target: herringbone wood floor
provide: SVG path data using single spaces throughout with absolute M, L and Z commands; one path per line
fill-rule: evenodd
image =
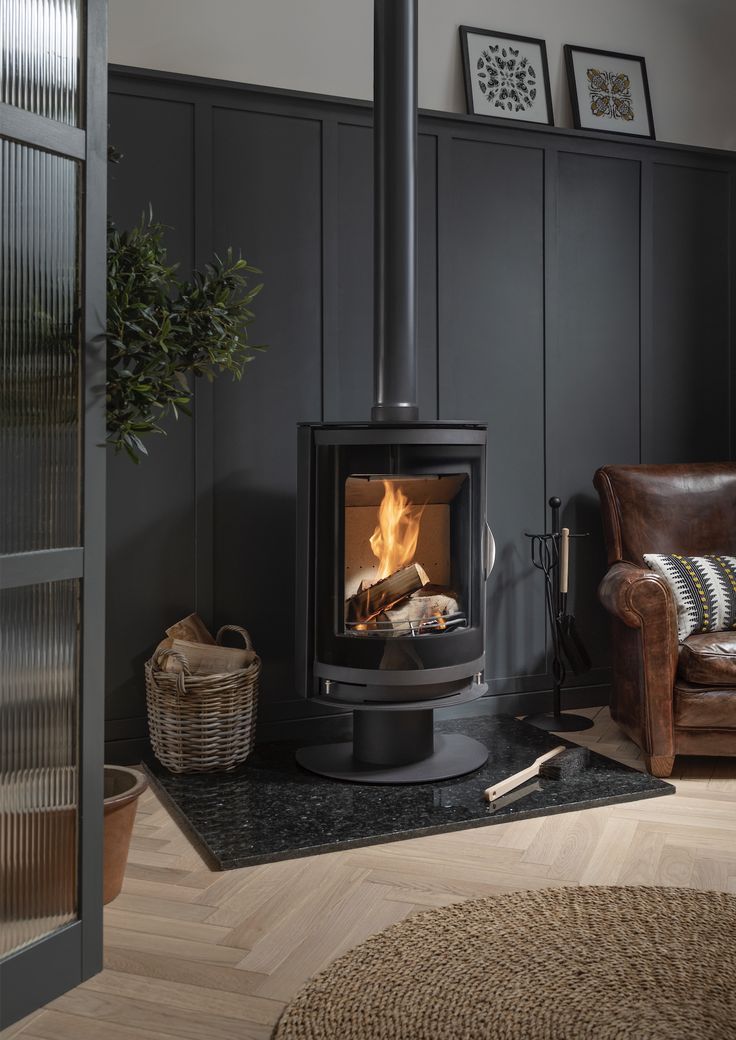
M 419 910 L 479 896 L 516 889 L 583 884 L 664 884 L 736 892 L 736 759 L 678 759 L 675 772 L 676 796 L 475 829 L 221 873 L 210 872 L 150 791 L 140 805 L 123 894 L 106 910 L 106 968 L 102 974 L 0 1035 L 0 1040 L 19 1035 L 46 1040 L 241 1040 L 266 1038 L 281 1009 L 304 980 L 369 935 Z M 578 737 L 606 755 L 638 766 L 638 751 L 618 730 L 604 709 L 590 709 L 596 726 Z

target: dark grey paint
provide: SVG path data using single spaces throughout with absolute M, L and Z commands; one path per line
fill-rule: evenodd
M 4 959 L 0 965 L 0 1026 L 2 1030 L 47 1003 L 80 984 L 83 979 L 101 971 L 101 963 L 96 964 L 89 972 L 82 973 L 83 953 L 83 926 L 80 920 L 61 928 L 50 936 Z M 98 930 L 101 926 L 101 902 L 97 914 L 89 907 L 90 922 L 98 917 Z
M 325 421 L 347 421 L 370 418 L 372 399 L 373 345 L 373 222 L 372 135 L 369 127 L 351 124 L 339 124 L 337 129 L 336 256 L 335 274 L 336 286 L 337 333 L 334 343 L 327 342 L 325 356 Z M 418 282 L 418 398 L 420 419 L 437 418 L 436 245 L 436 138 L 422 134 L 419 139 L 418 192 L 419 225 Z
M 595 587 L 603 569 L 598 513 L 590 482 L 597 464 L 635 461 L 651 456 L 722 457 L 728 454 L 728 363 L 732 344 L 727 309 L 735 304 L 724 257 L 735 241 L 729 203 L 736 163 L 732 154 L 539 126 L 522 127 L 465 116 L 420 113 L 419 166 L 419 397 L 421 418 L 455 418 L 489 420 L 489 515 L 500 542 L 499 562 L 489 585 L 490 687 L 497 696 L 526 691 L 537 710 L 536 691 L 548 689 L 540 584 L 530 570 L 523 531 L 544 526 L 547 497 L 558 492 L 568 504 L 564 519 L 595 534 L 579 552 L 574 591 L 580 621 L 594 651 L 596 671 L 580 679 L 607 695 L 607 625 L 595 602 Z M 152 531 L 162 517 L 186 514 L 188 500 L 205 522 L 214 510 L 211 545 L 203 522 L 196 557 L 199 577 L 195 603 L 209 622 L 241 621 L 251 628 L 266 665 L 260 717 L 271 733 L 277 720 L 303 717 L 308 709 L 295 695 L 291 671 L 296 420 L 365 420 L 369 415 L 372 379 L 372 155 L 369 106 L 339 100 L 130 70 L 114 71 L 114 96 L 135 99 L 137 107 L 112 109 L 112 140 L 150 134 L 150 146 L 175 157 L 157 191 L 173 200 L 192 189 L 192 168 L 197 168 L 194 221 L 198 259 L 231 243 L 264 268 L 266 289 L 257 302 L 253 339 L 271 343 L 270 353 L 257 357 L 240 384 L 221 379 L 198 413 L 196 435 L 197 475 L 192 491 L 192 428 L 183 424 L 166 446 L 166 471 L 181 483 L 162 492 L 153 478 L 136 504 Z M 157 614 L 133 632 L 117 629 L 122 648 L 107 680 L 114 690 L 122 673 L 131 684 L 122 701 L 142 705 L 141 662 L 161 631 L 158 619 L 174 609 L 168 590 L 194 567 L 188 526 L 177 576 L 154 562 L 146 584 L 119 590 L 132 606 L 152 599 Z M 160 161 L 140 165 L 134 190 L 128 180 L 129 158 L 114 172 L 113 194 L 133 217 Z M 138 754 L 143 722 L 116 709 L 118 720 L 108 725 L 122 755 Z M 188 167 L 180 129 L 168 118 L 174 104 L 196 107 L 197 146 Z M 708 390 L 709 426 L 680 416 L 681 400 L 696 385 Z M 703 359 L 727 370 L 724 379 L 703 381 Z M 111 509 L 111 541 L 119 541 L 127 518 Z M 131 556 L 145 551 L 145 530 L 137 530 L 128 542 Z M 124 477 L 140 479 L 149 462 Z M 712 390 L 722 411 L 711 415 Z
M 317 120 L 280 118 L 217 107 L 214 113 L 213 132 L 214 205 L 213 221 L 215 249 L 232 245 L 263 269 L 265 289 L 253 306 L 258 316 L 249 334 L 252 342 L 266 341 L 270 348 L 249 364 L 241 383 L 222 377 L 215 388 L 213 469 L 215 474 L 214 557 L 215 624 L 238 623 L 247 626 L 264 661 L 262 684 L 264 703 L 294 698 L 294 674 L 296 425 L 299 420 L 319 418 L 321 405 L 320 124 Z
M 88 0 L 86 7 L 85 104 L 86 137 L 82 283 L 83 287 L 82 324 L 84 351 L 83 498 L 82 535 L 85 553 L 82 592 L 80 751 L 80 770 L 78 912 L 82 926 L 80 982 L 103 970 L 102 900 L 103 896 L 104 696 L 106 641 L 106 477 L 107 455 L 103 446 L 106 426 L 106 401 L 100 390 L 106 376 L 106 253 L 108 97 L 104 86 L 107 51 L 107 0 Z M 40 973 L 34 970 L 34 984 Z
M 66 548 L 62 549 L 42 550 L 0 556 L 0 590 L 35 584 L 41 582 L 58 581 L 81 576 L 84 570 L 84 550 L 80 548 Z
M 167 225 L 166 244 L 171 262 L 181 263 L 181 274 L 186 275 L 194 264 L 194 127 L 195 107 L 193 103 L 130 96 L 113 92 L 109 102 L 110 143 L 123 154 L 120 162 L 109 166 L 109 214 L 121 229 L 130 228 L 148 215 L 150 204 L 154 220 Z
M 136 467 L 126 455 L 109 454 L 108 495 L 107 710 L 107 740 L 119 740 L 118 720 L 129 720 L 128 737 L 146 734 L 143 664 L 169 625 L 192 610 L 195 597 L 195 513 L 194 424 L 187 418 L 167 424 L 167 435 L 150 439 L 150 455 Z M 120 164 L 110 166 L 109 211 L 121 230 L 135 225 L 152 204 L 154 219 L 171 227 L 166 240 L 171 260 L 179 263 L 185 276 L 194 264 L 194 105 L 187 103 L 123 96 L 113 93 L 110 99 L 110 142 L 124 154 Z
M 0 103 L 0 126 L 4 137 L 10 138 L 62 155 L 80 160 L 85 159 L 85 132 L 79 129 L 5 103 Z
M 548 305 L 547 366 L 547 477 L 549 489 L 564 501 L 561 523 L 576 532 L 590 532 L 589 538 L 573 542 L 570 594 L 570 604 L 579 617 L 579 628 L 597 665 L 607 664 L 608 652 L 607 626 L 595 590 L 606 563 L 598 502 L 590 481 L 593 471 L 604 462 L 638 463 L 639 457 L 639 162 L 569 153 L 559 154 L 555 234 L 549 244 L 555 283 Z
M 448 150 L 439 174 L 444 177 L 440 232 L 439 402 L 441 419 L 476 419 L 488 423 L 488 519 L 496 540 L 496 567 L 488 587 L 488 637 L 486 678 L 522 677 L 545 672 L 545 635 L 539 574 L 531 568 L 525 530 L 538 530 L 543 523 L 544 463 L 543 151 L 457 138 L 442 144 Z
M 732 286 L 729 276 L 729 176 L 726 172 L 655 164 L 653 169 L 652 338 L 644 357 L 643 461 L 654 463 L 727 460 L 730 450 L 730 366 L 732 362 L 729 321 Z
M 107 188 L 107 95 L 105 80 L 107 61 L 107 0 L 87 0 L 81 34 L 83 41 L 80 112 L 85 131 L 62 127 L 52 121 L 2 106 L 3 131 L 30 145 L 79 159 L 83 169 L 85 187 L 79 233 L 81 347 L 83 354 L 81 402 L 84 418 L 82 442 L 82 545 L 57 552 L 20 553 L 3 559 L 16 585 L 58 580 L 61 575 L 81 578 L 79 729 L 79 795 L 78 822 L 77 920 L 0 961 L 0 1030 L 99 972 L 102 968 L 103 792 L 105 636 L 106 452 L 101 446 L 105 428 L 105 397 L 100 391 L 105 372 L 105 240 Z

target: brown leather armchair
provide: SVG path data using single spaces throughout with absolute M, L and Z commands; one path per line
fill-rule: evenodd
M 605 466 L 597 471 L 593 480 L 601 501 L 609 568 L 599 588 L 600 600 L 613 617 L 613 670 L 612 717 L 644 752 L 647 770 L 658 777 L 670 776 L 676 754 L 736 755 L 736 631 L 695 634 L 679 645 L 675 603 L 668 586 L 644 564 L 644 553 L 719 554 L 736 555 L 736 463 L 673 465 Z

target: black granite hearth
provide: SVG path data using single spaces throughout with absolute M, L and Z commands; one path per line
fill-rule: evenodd
M 487 744 L 491 752 L 486 766 L 459 779 L 418 785 L 372 786 L 324 779 L 300 769 L 293 758 L 295 750 L 306 743 L 323 743 L 334 735 L 334 720 L 325 720 L 323 733 L 312 731 L 310 741 L 260 744 L 244 767 L 233 773 L 173 776 L 156 762 L 147 765 L 158 792 L 214 867 L 226 869 L 507 821 L 675 793 L 672 785 L 593 753 L 589 769 L 566 781 L 536 780 L 493 807 L 484 801 L 483 791 L 493 783 L 529 765 L 540 754 L 565 741 L 512 718 L 495 715 L 438 722 L 439 731 L 466 733 Z

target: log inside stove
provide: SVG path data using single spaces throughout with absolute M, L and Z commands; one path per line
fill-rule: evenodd
M 431 582 L 425 570 L 417 562 L 396 571 L 387 577 L 373 583 L 363 581 L 355 594 L 347 599 L 345 613 L 347 632 L 357 635 L 375 634 L 384 636 L 409 635 L 415 636 L 427 633 L 440 633 L 466 626 L 466 615 L 460 610 L 459 599 L 454 590 Z

